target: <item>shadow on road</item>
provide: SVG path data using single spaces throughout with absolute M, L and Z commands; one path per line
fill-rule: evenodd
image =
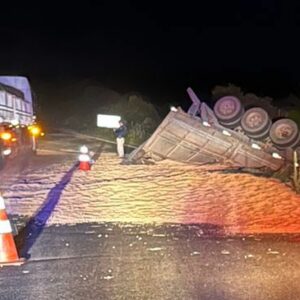
M 76 162 L 66 173 L 59 182 L 49 192 L 45 201 L 41 207 L 35 215 L 31 217 L 26 225 L 19 233 L 16 237 L 16 243 L 22 257 L 28 258 L 30 257 L 29 252 L 31 248 L 35 243 L 38 238 L 43 231 L 48 219 L 50 217 L 59 201 L 60 198 L 63 191 L 70 181 L 72 177 L 74 172 L 78 167 L 78 162 Z M 95 160 L 100 157 L 103 146 L 104 145 L 100 145 L 97 150 L 93 158 Z
M 103 150 L 104 145 L 102 143 L 97 149 L 95 154 L 93 155 L 92 159 L 95 161 L 99 159 Z
M 70 181 L 74 172 L 78 166 L 77 161 L 67 172 L 62 178 L 50 191 L 43 205 L 38 211 L 29 221 L 26 225 L 19 233 L 16 237 L 16 243 L 22 257 L 29 258 L 29 252 L 31 248 L 34 244 L 42 232 L 48 220 L 59 201 L 61 195 L 63 191 Z

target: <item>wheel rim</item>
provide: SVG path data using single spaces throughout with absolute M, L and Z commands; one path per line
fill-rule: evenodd
M 299 133 L 297 124 L 293 121 L 289 119 L 283 119 L 276 121 L 272 126 L 270 132 L 270 137 L 274 144 L 275 144 L 281 147 L 287 147 L 291 145 L 297 140 Z
M 258 135 L 263 132 L 270 129 L 271 123 L 268 114 L 264 109 L 257 107 L 247 110 L 246 112 L 243 116 L 241 120 L 241 125 L 244 131 L 247 133 L 254 135 Z
M 216 103 L 214 107 L 214 111 L 218 119 L 222 121 L 228 121 L 228 122 L 232 121 L 232 122 L 236 120 L 237 116 L 239 116 L 240 113 L 242 109 L 241 101 L 237 98 L 232 96 L 227 96 L 219 99 Z

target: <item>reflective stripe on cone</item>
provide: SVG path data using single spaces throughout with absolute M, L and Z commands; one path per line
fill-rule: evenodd
M 1 219 L 0 224 L 0 234 L 11 233 L 12 233 L 12 228 L 10 224 L 10 222 L 11 221 L 7 220 L 2 221 Z
M 12 265 L 17 266 L 21 265 L 24 263 L 24 259 L 20 259 L 18 255 L 17 251 L 12 232 L 12 228 L 9 220 L 6 213 L 5 209 L 5 205 L 3 197 L 0 195 L 0 267 Z

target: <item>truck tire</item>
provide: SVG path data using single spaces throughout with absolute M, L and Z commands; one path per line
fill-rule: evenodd
M 267 112 L 263 109 L 259 107 L 253 107 L 245 112 L 245 113 L 241 119 L 241 126 L 245 133 L 251 138 L 258 139 L 266 138 L 272 125 L 272 123 Z
M 216 116 L 221 124 L 227 127 L 233 128 L 237 126 L 239 123 L 241 118 L 244 111 L 244 109 L 240 101 L 237 97 L 231 96 L 226 96 L 221 98 L 215 103 L 214 108 L 214 112 Z
M 277 148 L 282 149 L 289 148 L 287 147 L 292 147 L 292 148 L 298 145 L 300 139 L 299 134 L 299 130 L 297 125 L 294 121 L 290 119 L 284 118 L 285 119 L 276 120 L 271 127 L 269 135 L 271 140 Z

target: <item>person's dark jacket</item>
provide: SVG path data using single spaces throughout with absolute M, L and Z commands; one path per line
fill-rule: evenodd
M 119 138 L 124 138 L 127 134 L 127 127 L 124 125 L 121 126 L 114 131 L 116 137 Z

